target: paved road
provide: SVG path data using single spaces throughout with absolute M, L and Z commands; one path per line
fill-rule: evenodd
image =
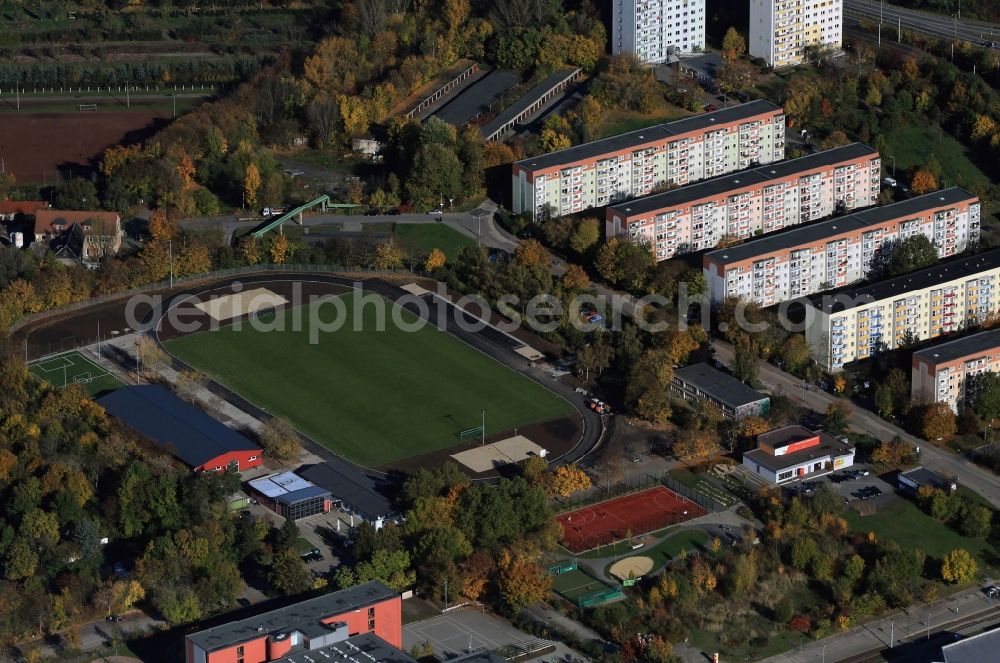
M 902 439 L 920 448 L 923 462 L 932 469 L 957 476 L 961 483 L 980 494 L 995 506 L 1000 507 L 1000 478 L 991 472 L 974 464 L 962 457 L 934 446 L 906 432 L 865 409 L 854 407 L 851 420 L 851 427 L 860 432 L 868 433 L 881 440 L 887 440 L 897 435 Z M 803 380 L 782 371 L 772 364 L 761 361 L 759 379 L 770 391 L 779 392 L 815 411 L 822 413 L 836 397 L 813 386 L 807 391 Z M 731 364 L 734 352 L 733 347 L 724 341 L 716 340 L 712 343 L 717 358 L 726 365 Z
M 883 31 L 894 30 L 900 25 L 905 29 L 921 32 L 932 36 L 948 38 L 956 38 L 978 44 L 991 41 L 1000 41 L 1000 25 L 964 19 L 960 19 L 955 15 L 936 14 L 908 9 L 875 0 L 844 0 L 844 16 L 849 17 L 859 17 L 878 22 L 881 16 Z

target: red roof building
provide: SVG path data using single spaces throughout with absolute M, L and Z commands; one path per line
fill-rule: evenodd
M 186 663 L 264 663 L 287 660 L 297 652 L 313 652 L 368 634 L 376 636 L 398 650 L 402 646 L 401 595 L 375 581 L 331 593 L 238 621 L 225 624 L 188 635 L 185 641 Z
M 7 221 L 14 220 L 18 214 L 25 215 L 34 215 L 38 209 L 48 209 L 48 204 L 43 201 L 17 201 L 5 200 L 0 202 L 0 221 Z

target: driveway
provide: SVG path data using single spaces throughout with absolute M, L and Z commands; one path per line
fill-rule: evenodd
M 934 446 L 912 435 L 872 413 L 855 405 L 851 417 L 851 428 L 859 432 L 868 433 L 880 440 L 889 440 L 896 436 L 919 448 L 925 465 L 939 472 L 956 476 L 961 483 L 981 495 L 996 507 L 1000 507 L 1000 477 L 960 456 Z M 760 362 L 759 378 L 769 391 L 782 394 L 814 411 L 823 413 L 837 397 L 811 386 L 807 391 L 805 381 L 782 371 L 772 364 Z M 733 346 L 721 340 L 716 340 L 711 343 L 717 359 L 730 366 L 734 355 Z

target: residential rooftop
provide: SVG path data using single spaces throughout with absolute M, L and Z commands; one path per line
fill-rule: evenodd
M 463 126 L 474 119 L 478 115 L 485 110 L 505 93 L 516 86 L 521 82 L 521 76 L 517 72 L 502 70 L 494 70 L 461 92 L 453 99 L 436 112 L 434 116 L 443 121 L 457 127 Z
M 480 129 L 480 133 L 485 137 L 490 136 L 530 107 L 550 90 L 563 81 L 580 71 L 580 67 L 566 67 L 556 71 L 534 86 L 509 106 L 496 115 L 492 120 L 484 124 Z
M 936 284 L 943 284 L 966 278 L 972 278 L 981 272 L 1000 267 L 1000 248 L 986 252 L 939 263 L 930 268 L 861 286 L 834 292 L 815 295 L 809 298 L 815 308 L 827 314 L 837 313 L 853 307 L 899 296 L 911 292 L 925 289 Z
M 198 467 L 213 459 L 230 452 L 261 450 L 260 446 L 213 418 L 197 407 L 184 401 L 161 385 L 135 385 L 123 387 L 100 398 L 98 402 L 107 412 L 166 449 L 193 467 Z
M 274 635 L 295 630 L 305 633 L 321 633 L 319 625 L 321 620 L 395 598 L 399 595 L 379 582 L 373 581 L 334 592 L 241 620 L 224 624 L 188 635 L 187 639 L 207 652 L 229 647 L 267 635 Z
M 666 140 L 672 137 L 752 118 L 767 113 L 782 112 L 781 108 L 764 100 L 757 100 L 736 105 L 709 113 L 705 113 L 625 133 L 561 150 L 516 161 L 517 166 L 529 171 L 541 170 L 579 161 L 588 161 L 605 154 L 627 150 L 631 148 L 657 141 Z
M 777 448 L 818 437 L 819 444 L 779 455 L 775 455 L 759 448 L 743 454 L 760 465 L 776 472 L 814 460 L 840 457 L 851 453 L 855 450 L 849 443 L 833 435 L 823 431 L 812 431 L 802 426 L 792 425 L 771 431 L 758 436 L 758 443 Z
M 928 210 L 977 200 L 977 196 L 958 186 L 883 206 L 873 207 L 846 215 L 813 223 L 800 225 L 737 245 L 712 251 L 706 254 L 706 258 L 723 265 L 737 263 L 799 246 L 808 245 L 848 233 L 863 231 L 868 227 L 896 219 L 904 219 L 920 215 Z
M 612 205 L 610 209 L 624 217 L 641 216 L 664 209 L 682 206 L 706 199 L 713 199 L 728 192 L 754 186 L 761 186 L 770 181 L 781 180 L 797 174 L 865 157 L 878 158 L 878 153 L 870 147 L 860 142 L 788 160 L 756 167 L 706 180 L 664 192 Z
M 997 350 L 1000 346 L 1000 328 L 995 328 L 925 348 L 913 353 L 929 364 L 938 364 L 952 361 L 966 357 L 979 355 Z
M 706 363 L 699 363 L 675 370 L 674 376 L 684 382 L 692 385 L 701 391 L 711 396 L 720 402 L 735 409 L 769 398 L 728 374 L 713 368 Z

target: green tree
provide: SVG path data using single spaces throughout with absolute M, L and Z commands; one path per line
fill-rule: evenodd
M 891 276 L 903 274 L 919 270 L 934 265 L 938 260 L 938 253 L 932 242 L 924 234 L 920 233 L 893 244 L 890 258 L 886 267 L 886 275 Z
M 834 435 L 839 435 L 845 432 L 848 428 L 853 411 L 853 409 L 848 401 L 844 399 L 836 399 L 830 403 L 825 413 L 824 420 L 824 430 Z
M 814 537 L 810 535 L 803 535 L 796 538 L 791 549 L 790 558 L 793 566 L 800 571 L 805 571 L 819 554 L 818 546 Z
M 572 249 L 578 253 L 582 254 L 587 251 L 599 241 L 601 234 L 600 225 L 598 219 L 592 217 L 588 217 L 581 220 L 572 234 L 569 239 L 569 244 Z
M 411 202 L 421 211 L 436 208 L 443 198 L 446 206 L 449 200 L 460 197 L 462 190 L 462 179 L 463 167 L 452 147 L 437 143 L 422 145 L 418 151 L 406 185 Z
M 96 185 L 89 180 L 81 178 L 72 178 L 58 192 L 56 198 L 56 204 L 58 208 L 66 210 L 95 210 L 100 208 Z
M 965 504 L 962 509 L 961 515 L 958 522 L 959 528 L 963 535 L 975 538 L 985 538 L 991 533 L 993 510 L 985 506 L 978 506 L 970 504 Z
M 991 421 L 996 418 L 1000 417 L 1000 374 L 993 372 L 986 372 L 975 375 L 972 386 L 974 395 L 973 410 L 981 419 Z
M 270 584 L 277 590 L 286 596 L 304 592 L 311 586 L 309 574 L 298 552 L 293 548 L 286 548 L 276 552 L 273 557 L 269 577 Z

